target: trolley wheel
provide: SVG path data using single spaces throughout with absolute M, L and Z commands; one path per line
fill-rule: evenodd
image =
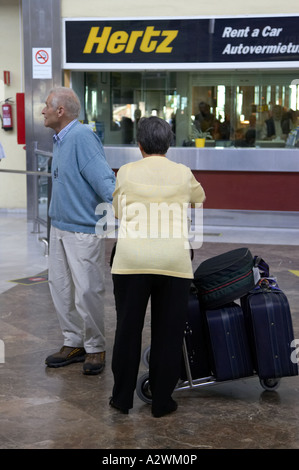
M 142 357 L 142 361 L 146 368 L 149 368 L 149 363 L 150 351 L 151 347 L 149 345 L 143 352 Z
M 280 383 L 280 379 L 278 378 L 270 378 L 266 379 L 260 379 L 260 383 L 262 387 L 263 388 L 268 391 L 273 391 L 277 389 L 279 387 Z
M 152 397 L 149 384 L 149 374 L 148 372 L 144 374 L 138 379 L 136 386 L 136 391 L 137 395 L 140 399 L 146 403 L 151 404 L 152 402 Z

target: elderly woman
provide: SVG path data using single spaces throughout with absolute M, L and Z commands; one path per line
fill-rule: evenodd
M 142 333 L 145 315 L 149 299 L 151 299 L 151 350 L 149 364 L 149 377 L 152 396 L 152 413 L 154 417 L 160 417 L 176 410 L 177 404 L 172 398 L 172 393 L 180 376 L 181 352 L 190 286 L 193 274 L 188 241 L 187 218 L 186 206 L 190 203 L 202 203 L 206 197 L 201 184 L 197 181 L 188 167 L 172 162 L 165 157 L 173 138 L 171 128 L 167 122 L 154 116 L 139 120 L 137 139 L 143 159 L 123 166 L 119 169 L 113 201 L 116 217 L 120 219 L 120 226 L 116 251 L 112 267 L 112 271 L 117 317 L 117 323 L 112 361 L 114 384 L 110 405 L 123 413 L 127 413 L 133 406 L 133 397 L 137 379 L 141 353 Z

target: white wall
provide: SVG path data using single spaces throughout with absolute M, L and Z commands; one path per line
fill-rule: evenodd
M 5 150 L 6 158 L 0 162 L 0 169 L 26 170 L 26 153 L 22 145 L 17 145 L 16 118 L 16 93 L 23 92 L 23 68 L 21 55 L 20 36 L 19 0 L 0 0 L 0 102 L 11 97 L 13 98 L 13 119 L 14 127 L 13 131 L 4 131 L 0 125 L 0 140 Z M 26 209 L 26 175 L 2 173 L 0 171 L 0 209 L 15 209 L 22 210 Z M 11 77 L 11 85 L 4 85 L 3 78 L 3 73 L 4 69 L 10 71 Z
M 273 14 L 280 15 L 288 13 L 298 14 L 298 1 L 292 0 L 285 2 L 278 0 L 267 0 L 262 2 L 261 0 L 253 0 L 246 2 L 231 0 L 222 1 L 218 0 L 202 1 L 204 0 L 174 0 L 170 1 L 153 0 L 146 2 L 131 0 L 90 0 L 83 2 L 76 0 L 62 0 L 62 17 L 133 17 L 186 16 L 218 16 L 256 15 L 260 14 L 269 15 Z

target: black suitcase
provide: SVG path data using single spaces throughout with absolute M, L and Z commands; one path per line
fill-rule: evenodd
M 243 309 L 251 347 L 252 349 L 253 361 L 256 372 L 261 379 L 276 378 L 298 375 L 298 369 L 297 362 L 293 363 L 291 359 L 292 349 L 291 343 L 294 338 L 293 327 L 290 309 L 287 297 L 275 283 L 269 279 L 261 279 L 259 285 L 245 296 L 241 298 L 241 305 Z
M 209 356 L 209 349 L 207 339 L 207 329 L 204 313 L 201 311 L 198 298 L 196 293 L 196 289 L 192 287 L 190 291 L 189 299 L 187 320 L 185 330 L 185 338 L 188 356 L 188 361 L 191 373 L 192 379 L 196 379 L 211 376 L 211 372 Z M 182 365 L 180 379 L 185 380 L 188 378 L 186 373 L 185 360 L 183 355 L 182 360 Z
M 194 273 L 194 283 L 197 289 L 200 302 L 205 309 L 217 308 L 218 307 L 234 301 L 244 295 L 255 286 L 253 269 L 254 265 L 254 261 L 251 253 L 248 248 L 239 248 L 208 259 L 201 263 Z
M 231 303 L 220 308 L 206 311 L 206 315 L 208 326 L 212 353 L 214 365 L 213 369 L 213 374 L 217 381 L 230 380 L 250 376 L 254 374 L 251 354 L 247 335 L 245 327 L 244 314 L 239 304 Z

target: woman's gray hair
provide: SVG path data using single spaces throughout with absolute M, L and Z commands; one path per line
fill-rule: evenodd
M 147 118 L 145 116 L 139 120 L 137 130 L 137 142 L 139 142 L 145 152 L 149 155 L 164 155 L 167 151 L 173 141 L 173 133 L 169 124 L 164 120 L 156 116 L 151 116 Z
M 66 115 L 75 119 L 79 117 L 81 107 L 79 98 L 76 93 L 71 88 L 63 87 L 58 87 L 50 89 L 49 96 L 51 95 L 51 102 L 52 106 L 58 108 L 59 106 L 63 106 L 65 110 Z

